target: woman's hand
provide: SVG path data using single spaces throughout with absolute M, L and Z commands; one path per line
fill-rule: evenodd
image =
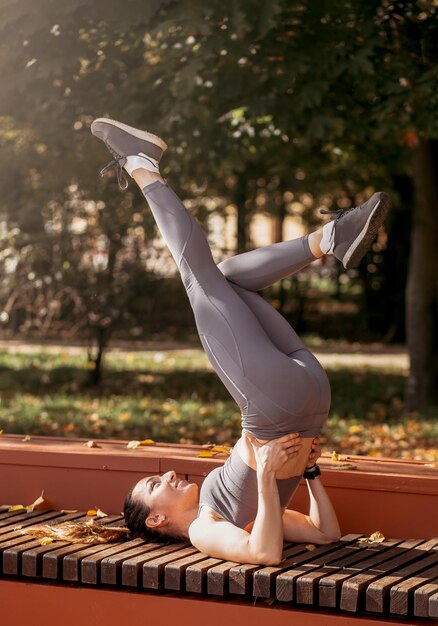
M 245 431 L 245 436 L 250 442 L 254 451 L 258 471 L 269 472 L 275 472 L 280 469 L 289 458 L 298 455 L 302 445 L 302 441 L 298 433 L 294 433 L 286 435 L 280 438 L 271 440 L 261 445 L 254 436 Z
M 311 451 L 308 458 L 307 465 L 308 466 L 310 466 L 316 463 L 318 458 L 321 456 L 320 439 L 319 435 L 318 437 L 315 437 L 312 441 Z

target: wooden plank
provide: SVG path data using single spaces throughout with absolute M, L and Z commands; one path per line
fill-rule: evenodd
M 38 509 L 28 513 L 25 511 L 16 511 L 4 513 L 0 516 L 0 535 L 6 532 L 10 532 L 11 528 L 17 525 L 23 521 L 27 519 L 32 519 L 42 514 L 49 513 L 56 513 L 60 514 L 59 512 L 52 510 L 38 510 Z
M 26 537 L 26 541 L 21 543 L 16 543 L 10 547 L 3 550 L 3 573 L 11 575 L 22 575 L 22 554 L 28 550 L 35 548 L 41 545 L 41 540 L 30 535 L 21 535 Z M 80 513 L 66 515 L 61 518 L 56 518 L 52 521 L 54 525 L 62 521 L 76 520 L 82 517 Z M 52 525 L 50 520 L 44 522 Z M 56 542 L 56 546 L 60 546 L 60 542 Z M 66 545 L 66 543 L 62 541 L 62 545 Z
M 96 544 L 89 546 L 85 546 L 82 543 L 80 551 L 65 555 L 62 561 L 62 579 L 65 581 L 80 582 L 81 578 L 81 560 L 84 558 L 103 551 L 108 547 L 108 544 Z
M 433 595 L 429 598 L 429 616 L 432 617 L 438 617 L 438 593 Z
M 143 587 L 147 588 L 158 589 L 163 588 L 163 578 L 164 568 L 167 563 L 174 562 L 181 558 L 195 554 L 199 552 L 194 546 L 190 545 L 185 547 L 175 552 L 158 557 L 148 561 L 143 566 Z
M 342 569 L 329 574 L 319 580 L 319 606 L 334 608 L 339 606 L 341 588 L 344 580 L 356 574 L 363 564 L 369 562 L 371 558 L 377 558 L 384 561 L 386 552 L 392 548 L 403 542 L 399 539 L 391 539 L 383 541 L 379 546 L 364 545 L 362 558 L 358 559 L 354 553 L 350 562 L 346 561 L 343 565 Z M 334 562 L 330 565 L 335 568 L 338 564 Z
M 390 594 L 390 611 L 392 614 L 403 615 L 408 615 L 413 593 L 416 589 L 425 583 L 430 582 L 436 582 L 438 579 L 438 562 L 436 559 L 434 565 L 399 583 L 392 587 Z M 425 559 L 424 561 L 431 559 Z
M 207 589 L 207 573 L 209 569 L 223 562 L 222 560 L 215 558 L 210 558 L 205 561 L 190 565 L 186 571 L 186 591 L 192 593 L 205 593 Z
M 207 573 L 207 593 L 211 595 L 216 595 L 225 596 L 228 592 L 228 582 L 230 569 L 239 565 L 238 563 L 230 561 L 225 561 L 225 562 L 217 565 L 209 569 Z
M 387 552 L 385 556 L 385 560 L 378 563 L 372 561 L 363 565 L 363 571 L 345 580 L 342 586 L 340 608 L 347 611 L 356 612 L 360 611 L 365 606 L 366 598 L 365 592 L 368 585 L 388 574 L 414 561 L 421 560 L 427 553 L 420 550 L 415 550 L 423 541 L 415 539 L 405 541 Z
M 83 543 L 76 543 L 74 544 L 70 542 L 66 545 L 62 546 L 59 541 L 57 543 L 60 547 L 43 555 L 42 564 L 42 578 L 58 579 L 63 577 L 63 562 L 66 557 L 82 552 L 87 548 L 87 544 Z M 139 542 L 139 540 L 134 540 L 130 541 L 122 540 L 122 541 L 103 544 L 98 544 L 104 549 L 119 544 L 127 547 Z M 100 520 L 99 523 L 106 526 L 112 526 L 110 525 L 121 526 L 120 521 L 114 520 L 114 516 L 109 516 Z
M 209 556 L 200 552 L 195 553 L 171 563 L 166 564 L 164 570 L 164 588 L 171 590 L 176 590 L 180 591 L 185 590 L 185 575 L 188 567 L 193 564 L 206 561 Z
M 22 576 L 38 577 L 42 576 L 42 561 L 44 556 L 53 551 L 57 551 L 61 547 L 67 547 L 72 545 L 71 542 L 56 542 L 46 545 L 39 545 L 27 550 L 22 553 Z M 121 519 L 120 516 L 109 516 L 105 518 L 106 523 L 112 521 L 117 522 Z
M 421 586 L 414 591 L 414 615 L 421 617 L 429 617 L 429 600 L 431 596 L 438 593 L 438 581 L 433 583 L 427 583 Z
M 418 571 L 418 564 L 414 562 L 403 567 L 385 576 L 379 578 L 375 581 L 369 584 L 366 591 L 366 602 L 365 606 L 366 610 L 381 613 L 389 611 L 389 594 L 392 586 L 400 582 L 405 578 L 410 577 Z M 438 545 L 438 539 L 432 539 L 418 546 L 414 551 L 424 553 L 425 557 L 429 555 L 430 551 Z
M 140 576 L 144 563 L 157 557 L 170 553 L 175 552 L 186 546 L 186 543 L 181 542 L 165 545 L 155 544 L 155 549 L 150 552 L 133 557 L 132 557 L 122 563 L 122 585 L 128 586 L 139 587 L 141 583 Z
M 310 551 L 306 548 L 305 544 L 299 544 L 293 549 L 296 553 L 291 555 L 287 558 L 278 566 L 265 567 L 256 571 L 254 575 L 253 596 L 269 598 L 275 596 L 275 586 L 277 576 L 296 566 L 312 561 L 323 555 L 327 555 L 337 550 L 345 544 L 356 540 L 359 535 L 353 534 L 343 536 L 340 541 L 330 544 L 321 545 Z
M 247 564 L 240 564 L 231 568 L 229 572 L 229 591 L 231 594 L 252 595 L 254 572 L 264 567 L 263 565 Z
M 264 597 L 269 598 L 273 596 L 274 592 L 274 585 L 276 577 L 288 567 L 293 565 L 298 558 L 304 557 L 304 559 L 308 558 L 310 551 L 306 548 L 305 544 L 295 544 L 294 546 L 283 551 L 281 564 L 277 566 L 259 566 L 253 576 L 253 583 L 251 592 L 254 597 Z
M 318 581 L 326 575 L 328 570 L 331 574 L 336 569 L 340 568 L 342 563 L 350 563 L 353 561 L 352 556 L 352 550 L 355 552 L 356 560 L 360 560 L 361 556 L 357 546 L 362 544 L 356 544 L 356 548 L 349 546 L 345 546 L 328 555 L 323 555 L 312 560 L 312 566 L 306 563 L 277 577 L 276 592 L 278 599 L 289 601 L 294 600 L 298 603 L 303 604 L 318 604 Z M 336 568 L 332 567 L 332 562 L 336 562 Z
M 137 539 L 129 542 L 129 546 L 127 550 L 117 554 L 106 557 L 102 560 L 100 570 L 101 582 L 102 584 L 121 585 L 122 571 L 122 565 L 124 562 L 132 557 L 140 556 L 149 552 L 157 548 L 157 544 L 145 543 L 145 539 Z

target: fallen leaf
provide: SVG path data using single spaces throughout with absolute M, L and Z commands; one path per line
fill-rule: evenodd
M 63 509 L 59 512 L 66 513 L 75 513 L 79 511 L 77 510 L 67 510 Z
M 21 505 L 13 505 L 8 508 L 8 511 L 14 511 L 23 510 L 25 508 L 24 506 L 20 504 Z
M 53 538 L 45 537 L 43 537 L 40 542 L 40 545 L 47 545 L 53 542 L 54 540 Z
M 305 546 L 307 550 L 312 551 L 317 547 L 313 544 L 308 544 Z
M 44 500 L 43 496 L 44 490 L 43 490 L 40 497 L 37 498 L 32 504 L 25 507 L 27 512 L 31 512 L 35 510 L 33 509 L 40 504 L 44 502 Z
M 3 429 L 0 429 L 0 435 L 4 434 L 3 433 Z
M 104 517 L 109 516 L 103 512 L 98 508 L 96 507 L 95 509 L 91 509 L 87 511 L 87 515 L 89 516 Z
M 366 543 L 370 544 L 375 543 L 380 543 L 382 542 L 386 539 L 380 531 L 377 531 L 373 533 L 368 537 L 358 539 L 358 542 L 362 543 Z
M 337 451 L 333 451 L 332 453 L 331 460 L 334 461 L 339 461 L 339 455 L 335 452 Z
M 208 450 L 204 450 L 200 452 L 199 452 L 197 456 L 197 457 L 204 458 L 209 458 L 214 456 L 212 452 Z
M 131 440 L 127 445 L 128 450 L 129 449 L 133 449 L 137 448 L 140 444 L 140 441 L 135 440 Z
M 145 439 L 140 441 L 140 445 L 151 445 L 155 444 L 155 441 L 151 439 Z
M 22 440 L 22 442 L 26 442 L 31 440 L 31 437 L 28 435 L 26 435 Z
M 94 441 L 93 440 L 89 440 L 84 444 L 82 445 L 85 445 L 90 448 L 101 448 L 102 446 L 98 444 Z
M 22 525 L 20 525 L 13 528 L 14 531 L 19 530 L 22 528 Z
M 211 449 L 211 450 L 213 453 L 222 454 L 220 453 L 230 455 L 231 453 L 231 447 L 223 445 L 214 445 Z

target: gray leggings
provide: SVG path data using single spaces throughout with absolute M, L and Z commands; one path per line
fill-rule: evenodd
M 242 429 L 261 439 L 272 439 L 297 431 L 304 437 L 313 437 L 318 435 L 330 409 L 331 393 L 328 378 L 320 363 L 304 344 L 283 316 L 260 295 L 255 292 L 297 272 L 315 260 L 308 243 L 308 235 L 299 238 L 262 247 L 227 259 L 216 265 L 204 232 L 201 227 L 168 184 L 157 180 L 142 189 L 161 234 L 177 265 L 192 308 L 201 343 L 215 371 L 240 408 Z

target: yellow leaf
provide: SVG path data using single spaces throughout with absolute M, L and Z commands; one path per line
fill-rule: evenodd
M 197 457 L 204 458 L 213 457 L 213 453 L 212 452 L 208 450 L 205 450 L 198 453 Z
M 142 445 L 151 445 L 155 444 L 155 441 L 151 439 L 143 439 L 145 440 L 141 440 L 140 443 Z
M 20 504 L 21 505 L 14 505 L 10 507 L 9 507 L 8 511 L 14 511 L 23 510 L 25 508 L 24 506 Z
M 37 498 L 32 504 L 25 507 L 27 512 L 31 512 L 35 510 L 33 509 L 40 504 L 44 502 L 44 500 L 43 496 L 44 490 L 43 490 L 40 497 Z
M 362 430 L 362 426 L 357 424 L 354 424 L 349 427 L 348 432 L 352 434 L 361 432 Z
M 4 434 L 3 433 L 3 429 L 0 429 L 0 435 Z
M 127 448 L 131 449 L 135 449 L 136 448 L 140 445 L 140 441 L 135 440 L 131 440 L 127 445 Z
M 312 551 L 317 547 L 313 544 L 308 544 L 305 546 L 307 550 Z
M 221 453 L 230 455 L 229 454 L 231 453 L 231 449 L 229 446 L 221 445 L 216 445 L 211 448 L 211 450 L 212 452 L 220 454 Z
M 334 461 L 338 461 L 339 459 L 339 455 L 335 452 L 337 451 L 333 451 L 332 453 L 331 460 Z
M 40 542 L 40 545 L 46 545 L 51 543 L 55 540 L 53 538 L 45 537 L 43 537 Z
M 97 511 L 95 509 L 91 509 L 87 511 L 87 516 L 95 516 L 97 515 Z

